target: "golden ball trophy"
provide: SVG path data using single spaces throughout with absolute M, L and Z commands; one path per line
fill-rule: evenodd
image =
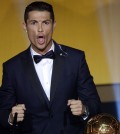
M 120 125 L 118 121 L 115 117 L 111 115 L 106 113 L 101 113 L 103 114 L 99 114 L 88 120 L 86 128 L 86 134 L 120 134 Z

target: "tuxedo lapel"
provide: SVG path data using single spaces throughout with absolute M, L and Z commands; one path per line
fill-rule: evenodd
M 44 105 L 48 104 L 47 105 L 49 108 L 49 102 L 45 93 L 41 84 L 41 82 L 40 82 L 36 72 L 34 66 L 30 52 L 30 49 L 27 49 L 25 55 L 26 56 L 23 56 L 22 62 L 23 60 L 23 64 L 28 81 L 29 80 L 32 87 L 33 91 L 35 91 L 40 100 L 40 104 L 41 103 Z
M 59 80 L 64 68 L 64 64 L 66 56 L 64 52 L 64 50 L 63 52 L 61 48 L 60 50 L 61 46 L 60 48 L 59 45 L 55 43 L 55 59 L 53 63 L 53 69 L 51 82 L 51 86 L 50 99 L 50 106 L 52 104 L 55 94 L 57 87 L 59 84 L 58 85 Z

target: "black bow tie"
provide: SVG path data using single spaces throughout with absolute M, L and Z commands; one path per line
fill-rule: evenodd
M 54 54 L 53 50 L 52 50 L 48 52 L 44 55 L 39 56 L 41 55 L 34 55 L 33 57 L 36 64 L 42 60 L 43 58 L 47 58 L 54 59 L 55 58 L 55 54 Z

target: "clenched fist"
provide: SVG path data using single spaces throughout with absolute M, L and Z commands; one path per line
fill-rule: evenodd
M 15 113 L 17 113 L 17 122 L 23 121 L 24 119 L 24 114 L 26 109 L 24 104 L 19 104 L 17 105 L 13 107 L 12 106 L 12 110 L 9 117 L 9 122 L 13 124 L 13 120 L 14 120 Z
M 81 100 L 77 100 L 71 99 L 73 100 L 68 100 L 68 104 L 67 104 L 70 108 L 73 115 L 77 115 L 78 116 L 83 115 L 83 114 L 85 111 L 85 106 L 83 105 Z

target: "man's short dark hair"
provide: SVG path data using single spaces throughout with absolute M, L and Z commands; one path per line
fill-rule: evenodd
M 27 23 L 28 15 L 29 12 L 32 11 L 46 11 L 50 12 L 50 16 L 53 22 L 54 22 L 54 13 L 52 5 L 48 3 L 41 1 L 36 1 L 34 2 L 33 2 L 26 7 L 24 14 L 24 19 L 25 23 Z

